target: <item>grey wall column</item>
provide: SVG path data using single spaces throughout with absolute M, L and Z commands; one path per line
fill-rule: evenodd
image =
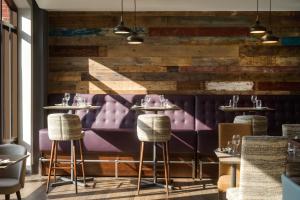
M 48 51 L 48 18 L 47 11 L 40 9 L 37 5 L 35 1 L 31 1 L 33 2 L 33 38 L 33 73 L 33 83 L 32 87 L 33 91 L 32 99 L 33 107 L 32 117 L 33 121 L 32 126 L 33 131 L 32 136 L 32 153 L 33 160 L 32 173 L 38 173 L 38 160 L 40 155 L 39 150 L 39 137 L 38 130 L 45 127 L 45 114 L 43 108 L 46 103 L 47 99 L 46 95 L 47 91 L 47 73 Z

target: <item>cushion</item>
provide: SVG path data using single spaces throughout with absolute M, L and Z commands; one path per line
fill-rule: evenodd
M 11 194 L 16 192 L 20 190 L 21 189 L 21 185 L 17 179 L 9 178 L 0 178 L 0 194 Z
M 221 176 L 220 176 L 217 183 L 218 189 L 221 192 L 226 192 L 229 187 L 230 189 L 231 175 L 223 175 Z M 237 177 L 237 186 L 239 186 L 239 177 Z

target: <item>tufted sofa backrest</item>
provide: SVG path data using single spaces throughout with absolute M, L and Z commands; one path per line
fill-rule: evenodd
M 170 117 L 172 130 L 195 130 L 199 132 L 215 132 L 217 129 L 218 123 L 233 123 L 234 116 L 244 114 L 240 112 L 225 112 L 218 110 L 219 106 L 228 105 L 229 99 L 231 99 L 233 95 L 165 95 L 165 97 L 172 103 L 180 107 L 182 110 L 163 112 Z M 114 128 L 136 128 L 136 113 L 129 108 L 136 103 L 140 103 L 141 99 L 144 98 L 144 95 L 119 95 L 115 94 L 111 95 L 107 94 L 79 94 L 88 100 L 88 103 L 101 106 L 101 109 L 89 112 L 83 111 L 78 111 L 76 112 L 81 118 L 83 128 L 105 128 L 109 129 Z M 281 125 L 284 123 L 300 123 L 300 95 L 259 95 L 258 98 L 262 100 L 263 106 L 267 106 L 276 109 L 273 111 L 251 113 L 253 114 L 262 115 L 266 115 L 268 119 L 268 131 L 270 135 L 281 135 Z M 240 95 L 238 106 L 253 106 L 249 95 Z M 56 103 L 61 103 L 62 94 L 52 94 L 48 96 L 48 105 L 53 105 Z M 159 95 L 151 95 L 151 105 L 160 106 Z M 74 94 L 72 94 L 70 102 L 73 102 Z

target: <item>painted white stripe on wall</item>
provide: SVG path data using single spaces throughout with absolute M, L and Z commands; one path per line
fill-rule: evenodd
M 206 90 L 224 91 L 248 91 L 253 90 L 254 83 L 252 82 L 241 81 L 239 82 L 206 82 L 205 85 Z

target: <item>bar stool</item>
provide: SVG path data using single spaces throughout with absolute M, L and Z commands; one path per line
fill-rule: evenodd
M 51 174 L 52 170 L 54 171 L 54 180 L 56 183 L 56 169 L 71 169 L 71 177 L 74 177 L 75 186 L 75 190 L 76 194 L 78 193 L 77 186 L 77 164 L 81 164 L 84 186 L 85 184 L 84 158 L 83 156 L 82 149 L 83 141 L 82 141 L 84 134 L 82 133 L 82 129 L 80 120 L 79 116 L 72 114 L 60 113 L 52 114 L 48 115 L 48 135 L 50 140 L 52 140 L 51 154 L 48 174 L 47 185 L 47 192 L 48 194 Z M 58 167 L 57 156 L 57 148 L 59 141 L 71 141 L 71 159 L 70 157 L 71 167 Z M 75 141 L 79 141 L 80 160 L 78 163 L 76 160 L 76 150 Z
M 258 115 L 239 115 L 234 118 L 234 123 L 245 124 L 250 124 L 252 125 L 253 135 L 267 135 L 267 131 L 268 127 L 267 117 Z
M 162 143 L 163 147 L 164 170 L 165 177 L 165 181 L 166 187 L 165 185 L 167 196 L 169 193 L 168 187 L 169 175 L 169 166 L 168 143 L 169 139 L 170 141 L 171 135 L 171 126 L 169 117 L 165 115 L 159 114 L 143 114 L 138 116 L 137 123 L 137 134 L 138 138 L 140 141 L 140 158 L 139 165 L 138 182 L 137 195 L 139 195 L 141 179 L 141 175 L 143 162 L 144 148 L 144 143 L 147 142 L 154 142 L 154 143 L 158 142 Z

